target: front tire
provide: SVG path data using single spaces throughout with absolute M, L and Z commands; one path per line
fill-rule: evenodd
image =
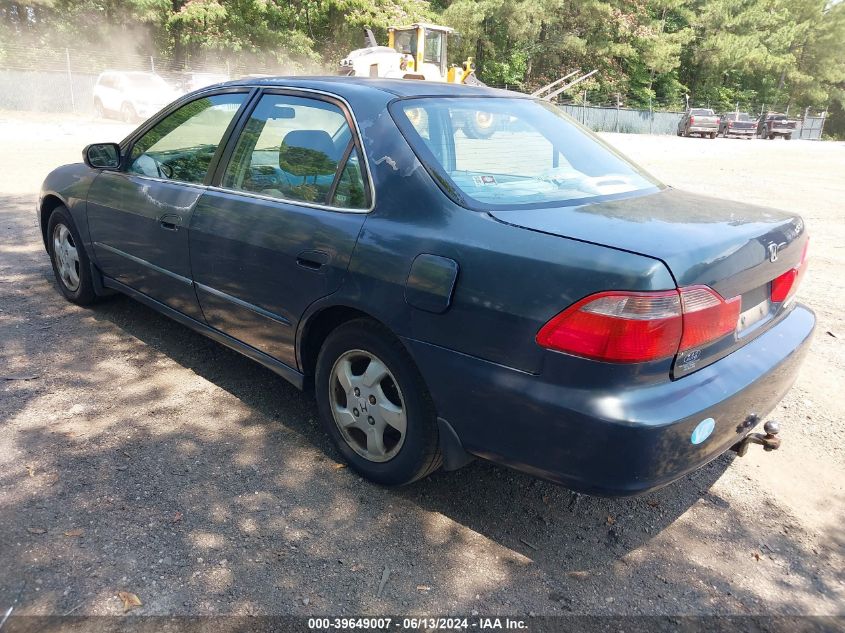
M 132 123 L 136 122 L 138 118 L 135 109 L 132 104 L 128 103 L 124 103 L 121 107 L 121 114 L 122 120 L 126 123 Z
M 72 218 L 66 207 L 60 205 L 52 213 L 48 222 L 47 245 L 54 273 L 60 290 L 67 300 L 73 303 L 85 306 L 96 302 L 98 298 L 94 290 L 90 262 Z
M 97 118 L 105 118 L 106 113 L 102 102 L 99 98 L 94 100 L 94 113 Z
M 365 478 L 382 485 L 397 486 L 413 482 L 435 471 L 441 464 L 438 430 L 434 406 L 419 372 L 405 348 L 391 333 L 378 324 L 367 319 L 357 319 L 340 326 L 328 336 L 318 356 L 315 383 L 317 402 L 323 428 L 351 467 Z
M 495 130 L 496 119 L 492 113 L 480 111 L 470 114 L 464 124 L 463 130 L 465 135 L 469 138 L 474 139 L 489 139 L 494 134 Z

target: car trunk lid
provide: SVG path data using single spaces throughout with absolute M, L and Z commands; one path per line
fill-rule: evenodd
M 564 207 L 489 211 L 499 221 L 523 228 L 611 247 L 661 260 L 669 269 L 679 287 L 705 285 L 715 290 L 726 299 L 741 297 L 741 313 L 735 332 L 700 349 L 687 350 L 674 360 L 673 377 L 680 377 L 713 362 L 737 349 L 766 329 L 784 312 L 789 302 L 771 302 L 771 281 L 800 264 L 806 239 L 803 220 L 797 215 L 730 201 L 711 198 L 667 188 L 657 193 L 618 200 Z
M 732 129 L 752 129 L 756 128 L 756 124 L 752 121 L 732 120 L 728 122 L 728 127 Z
M 719 117 L 715 115 L 694 114 L 690 116 L 690 124 L 694 126 L 718 126 L 719 122 Z

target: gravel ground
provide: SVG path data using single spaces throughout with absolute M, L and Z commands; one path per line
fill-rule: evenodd
M 401 491 L 370 486 L 338 463 L 338 457 L 317 426 L 313 400 L 261 367 L 130 300 L 118 297 L 89 310 L 65 302 L 56 289 L 36 226 L 34 203 L 42 177 L 54 166 L 77 160 L 84 143 L 119 139 L 129 130 L 122 124 L 56 116 L 0 112 L 0 376 L 0 404 L 0 614 L 15 602 L 16 614 L 122 614 L 118 591 L 132 592 L 140 598 L 139 614 L 531 614 L 845 614 L 845 469 L 843 405 L 845 315 L 845 144 L 609 135 L 607 139 L 672 186 L 802 212 L 812 234 L 810 270 L 799 296 L 818 312 L 818 331 L 799 381 L 773 415 L 782 422 L 783 449 L 768 454 L 754 447 L 744 459 L 728 455 L 661 491 L 637 499 L 612 500 L 573 495 L 565 489 L 478 461 L 454 473 L 440 473 Z

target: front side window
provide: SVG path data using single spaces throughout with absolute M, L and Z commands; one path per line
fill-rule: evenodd
M 507 98 L 427 98 L 398 101 L 391 106 L 391 111 L 404 129 L 410 128 L 406 136 L 419 155 L 426 154 L 434 159 L 433 164 L 466 196 L 483 205 L 537 205 L 608 196 L 655 188 L 660 185 L 593 135 L 576 124 L 552 104 L 538 100 Z
M 212 159 L 227 129 L 238 110 L 247 97 L 246 92 L 211 96 L 192 101 L 165 117 L 136 142 L 132 149 L 128 171 L 140 175 L 194 184 L 203 184 Z
M 359 156 L 346 117 L 338 106 L 322 100 L 284 95 L 264 95 L 245 125 L 221 183 L 223 187 L 282 199 L 350 209 L 363 209 L 367 207 L 366 191 Z

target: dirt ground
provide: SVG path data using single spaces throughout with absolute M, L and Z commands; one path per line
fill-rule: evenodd
M 81 309 L 61 299 L 37 230 L 34 208 L 39 183 L 52 167 L 79 159 L 82 146 L 91 141 L 120 140 L 129 129 L 118 122 L 0 112 L 0 356 L 0 492 L 0 616 L 13 604 L 17 614 L 121 614 L 120 590 L 138 594 L 141 614 L 566 614 L 845 614 L 845 388 L 845 144 L 607 135 L 607 139 L 670 185 L 708 194 L 802 212 L 812 233 L 810 270 L 798 297 L 818 313 L 818 330 L 799 381 L 772 416 L 782 422 L 783 449 L 771 454 L 753 447 L 743 459 L 729 454 L 669 487 L 640 498 L 616 500 L 577 496 L 557 486 L 481 462 L 396 490 L 378 489 L 338 465 L 338 456 L 317 427 L 313 399 L 256 364 L 126 298 L 117 297 L 92 309 Z

